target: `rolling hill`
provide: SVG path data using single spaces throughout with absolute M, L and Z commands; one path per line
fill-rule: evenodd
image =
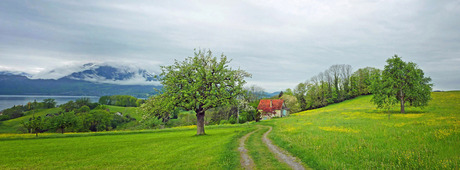
M 5 158 L 0 166 L 1 169 L 30 168 L 95 168 L 122 168 L 197 169 L 209 168 L 214 169 L 241 169 L 238 149 L 238 138 L 250 132 L 255 131 L 249 138 L 247 147 L 249 155 L 254 159 L 256 169 L 286 168 L 285 164 L 278 162 L 262 142 L 261 137 L 268 129 L 261 125 L 273 127 L 273 131 L 268 136 L 275 144 L 291 153 L 307 165 L 316 169 L 458 169 L 460 165 L 460 156 L 457 151 L 460 150 L 460 92 L 434 92 L 429 106 L 423 109 L 407 108 L 407 114 L 400 114 L 397 107 L 391 110 L 390 120 L 388 117 L 388 112 L 376 109 L 370 102 L 371 96 L 364 96 L 318 109 L 295 113 L 286 118 L 278 118 L 257 123 L 234 125 L 224 125 L 206 126 L 207 136 L 195 136 L 196 126 L 147 131 L 107 132 L 72 134 L 59 134 L 45 133 L 36 138 L 31 134 L 0 134 L 0 157 Z M 27 140 L 17 139 L 34 138 Z

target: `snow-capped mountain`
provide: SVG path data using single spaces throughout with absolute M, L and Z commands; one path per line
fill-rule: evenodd
M 14 71 L 0 71 L 0 75 L 4 75 L 9 76 L 16 75 L 28 77 L 32 77 L 30 76 L 32 75 L 24 72 Z
M 156 81 L 154 72 L 150 72 L 145 69 L 135 66 L 129 66 L 117 64 L 105 63 L 86 63 L 88 64 L 67 66 L 41 72 L 31 77 L 33 79 L 56 79 L 54 80 L 63 79 L 82 80 L 97 83 L 103 83 L 123 85 L 159 85 L 158 81 Z
M 147 98 L 156 93 L 155 89 L 161 88 L 160 83 L 154 77 L 155 73 L 136 66 L 129 66 L 117 64 L 101 63 L 89 63 L 87 64 L 73 65 L 57 68 L 32 75 L 26 73 L 14 71 L 0 71 L 0 94 L 5 95 L 61 95 L 84 96 L 125 95 L 131 95 L 136 97 Z

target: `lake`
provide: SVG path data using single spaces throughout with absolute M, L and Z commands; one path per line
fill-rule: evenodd
M 77 99 L 85 97 L 90 99 L 91 102 L 98 102 L 99 98 L 98 96 L 63 96 L 43 95 L 0 95 L 0 111 L 14 106 L 15 105 L 25 105 L 29 102 L 33 102 L 35 100 L 38 102 L 42 102 L 44 98 L 45 99 L 46 99 L 50 98 L 55 99 L 58 105 L 66 103 L 71 100 L 75 101 Z

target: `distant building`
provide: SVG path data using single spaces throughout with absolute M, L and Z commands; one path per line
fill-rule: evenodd
M 261 119 L 263 120 L 270 119 L 274 117 L 284 117 L 289 115 L 289 111 L 284 102 L 284 100 L 280 99 L 263 99 L 261 100 L 260 101 L 258 107 L 259 112 L 261 112 Z

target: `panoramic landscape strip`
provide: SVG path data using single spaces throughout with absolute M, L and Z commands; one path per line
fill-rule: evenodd
M 344 1 L 340 0 L 276 1 L 247 0 L 243 1 L 146 1 L 89 0 L 69 1 L 43 0 L 4 0 L 0 5 L 0 170 L 19 169 L 118 169 L 239 170 L 292 169 L 296 170 L 319 169 L 460 169 L 460 21 L 460 1 Z

